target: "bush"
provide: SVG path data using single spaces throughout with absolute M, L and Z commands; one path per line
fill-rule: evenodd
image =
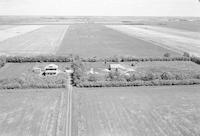
M 120 73 L 117 69 L 114 71 L 110 71 L 106 77 L 106 81 L 125 81 L 126 80 L 124 76 L 120 74 Z
M 85 67 L 83 63 L 82 62 L 79 57 L 76 57 L 71 66 L 73 70 L 72 77 L 72 83 L 75 87 L 78 83 L 79 84 L 84 81 L 85 73 Z
M 161 79 L 164 80 L 170 80 L 174 79 L 174 77 L 172 73 L 168 72 L 164 72 L 161 76 Z
M 165 52 L 164 57 L 168 57 L 167 58 L 171 56 L 170 53 L 166 53 Z
M 0 68 L 4 66 L 5 66 L 6 62 L 6 58 L 3 56 L 1 56 L 0 59 Z
M 200 64 L 200 58 L 198 57 L 191 57 L 191 61 L 197 64 Z
M 189 59 L 190 55 L 190 54 L 186 52 L 184 52 L 183 55 L 183 57 L 188 57 Z
M 148 81 L 156 79 L 155 75 L 152 73 L 148 73 L 144 75 L 141 79 L 144 81 Z
M 95 74 L 90 74 L 88 78 L 88 81 L 91 82 L 96 82 L 98 80 Z

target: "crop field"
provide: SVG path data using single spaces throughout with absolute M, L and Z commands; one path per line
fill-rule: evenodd
M 61 94 L 62 90 L 60 89 L 54 90 L 56 89 L 46 90 L 38 89 L 36 90 L 17 90 L 11 91 L 5 90 L 1 90 L 0 95 L 0 135 L 3 136 L 55 136 L 57 132 L 58 123 L 62 122 L 58 122 L 59 114 L 60 110 L 61 111 L 60 107 L 61 101 Z
M 142 40 L 153 43 L 161 47 L 169 49 L 180 53 L 187 52 L 191 54 L 196 56 L 200 56 L 200 42 L 199 37 L 200 39 L 200 33 L 198 32 L 193 32 L 184 30 L 168 28 L 166 27 L 151 26 L 145 25 L 140 26 L 134 25 L 124 25 L 116 26 L 118 25 L 108 26 L 107 24 L 107 27 L 111 28 L 118 31 L 123 32 L 123 33 L 131 36 L 136 37 Z
M 52 63 L 7 63 L 4 67 L 0 68 L 0 79 L 11 78 L 13 78 L 25 76 L 33 74 L 33 68 L 36 67 L 43 69 L 44 69 L 44 67 Z M 70 66 L 70 63 L 53 63 L 57 65 L 58 65 L 60 70 L 64 71 L 66 67 Z
M 74 90 L 73 119 L 72 126 L 73 124 L 73 136 L 134 136 L 196 136 L 200 135 L 200 98 L 199 86 L 174 86 L 172 87 L 144 87 L 122 88 L 94 88 L 76 89 Z
M 173 57 L 179 55 L 173 51 L 171 51 L 162 47 L 153 44 L 153 43 L 129 36 L 123 33 L 108 28 L 102 25 L 92 24 L 76 24 L 74 25 L 70 25 L 70 26 L 57 52 L 58 55 L 64 55 L 73 53 L 83 57 L 105 57 L 118 55 L 121 56 L 136 56 L 143 57 L 162 56 L 167 52 L 171 53 Z
M 67 31 L 68 27 L 67 25 L 45 26 L 35 25 L 31 27 L 32 26 L 26 25 L 28 26 L 20 26 L 0 31 L 0 35 L 2 35 L 0 42 L 0 54 L 7 55 L 32 55 L 51 54 L 55 54 L 55 53 L 61 42 L 66 31 Z

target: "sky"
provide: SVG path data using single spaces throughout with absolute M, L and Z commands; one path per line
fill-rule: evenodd
M 55 15 L 78 16 L 196 16 L 200 17 L 200 4 L 199 0 L 0 0 L 0 15 Z

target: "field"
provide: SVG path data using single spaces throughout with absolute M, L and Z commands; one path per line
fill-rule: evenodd
M 55 136 L 57 132 L 58 134 L 57 127 L 62 127 L 58 124 L 60 124 L 59 119 L 59 112 L 64 109 L 60 109 L 61 101 L 62 90 L 60 89 L 54 90 L 56 89 L 46 90 L 39 89 L 37 90 L 19 90 L 11 91 L 1 90 L 0 95 L 0 135 L 3 136 L 44 136 L 46 135 L 51 136 Z
M 70 25 L 70 26 L 63 40 L 58 51 L 57 52 L 58 55 L 64 55 L 73 53 L 83 57 L 105 57 L 118 55 L 119 56 L 128 56 L 151 57 L 160 56 L 160 57 L 167 52 L 171 53 L 173 57 L 179 55 L 173 51 L 169 50 L 137 38 L 132 37 L 117 31 L 108 28 L 102 25 L 92 24 L 76 24 L 74 25 Z
M 73 123 L 72 121 L 73 129 L 73 136 L 134 136 L 195 136 L 200 135 L 200 101 L 199 96 L 200 98 L 199 86 L 176 86 L 172 87 L 156 87 L 114 88 L 108 88 L 100 89 L 96 88 L 84 89 L 74 89 L 73 118 Z
M 18 26 L 13 28 L 0 31 L 1 38 L 0 47 L 0 54 L 3 55 L 28 55 L 28 56 L 32 55 L 51 54 L 55 54 L 55 53 L 61 42 L 66 31 L 67 31 L 68 27 L 67 25 L 47 26 L 36 25 L 32 26 L 32 27 L 28 25 L 24 26 Z M 37 28 L 38 29 L 33 31 L 33 28 Z
M 48 54 L 55 55 L 65 55 L 74 54 L 83 57 L 100 57 L 123 56 L 150 57 L 161 57 L 168 52 L 173 56 L 178 56 L 183 54 L 183 52 L 188 52 L 199 57 L 200 53 L 199 28 L 199 22 L 198 18 L 177 18 L 129 17 L 71 17 L 44 17 L 36 18 L 22 17 L 16 18 L 4 17 L 0 17 L 1 22 L 6 22 L 5 25 L 0 25 L 0 55 L 44 55 Z M 12 26 L 13 20 L 16 20 Z
M 116 25 L 108 26 L 107 24 L 107 27 L 124 33 L 125 34 L 138 38 L 147 42 L 150 42 L 164 48 L 166 48 L 173 51 L 181 53 L 186 52 L 190 53 L 191 55 L 200 56 L 200 42 L 199 37 L 200 39 L 200 33 L 198 32 L 193 32 L 185 30 L 175 29 L 164 27 L 154 26 L 144 25 L 140 26 L 142 25 Z

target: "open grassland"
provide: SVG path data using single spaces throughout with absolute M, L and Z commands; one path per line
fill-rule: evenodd
M 37 26 L 36 24 L 36 27 L 40 28 L 34 31 L 28 33 L 22 34 L 17 34 L 19 33 L 14 31 L 10 31 L 10 29 L 7 29 L 12 36 L 12 38 L 7 39 L 0 42 L 0 52 L 2 56 L 2 54 L 9 55 L 32 55 L 51 54 L 55 54 L 57 49 L 61 42 L 67 30 L 68 26 L 64 25 L 46 26 L 41 28 L 40 29 L 41 26 L 39 25 Z M 6 36 L 5 32 L 1 34 L 4 36 Z M 13 37 L 14 34 L 12 33 L 18 33 Z M 17 28 L 20 27 L 24 27 L 22 26 L 18 26 Z M 15 28 L 14 28 L 12 29 L 17 29 Z
M 0 95 L 0 135 L 3 136 L 56 136 L 57 132 L 57 127 L 60 127 L 59 116 L 62 107 L 60 106 L 61 104 L 62 90 L 54 90 L 56 89 L 46 90 L 38 89 L 36 90 L 17 90 L 11 91 L 1 90 Z
M 176 29 L 173 29 L 165 27 L 161 27 L 144 25 L 140 26 L 134 25 L 126 25 L 116 26 L 118 25 L 108 26 L 107 24 L 107 27 L 111 28 L 137 38 L 145 41 L 153 43 L 161 47 L 169 49 L 180 53 L 187 52 L 191 54 L 196 56 L 200 56 L 200 42 L 199 37 L 200 39 L 200 33 L 198 32 L 194 32 Z
M 96 88 L 84 89 L 74 89 L 73 118 L 73 136 L 142 136 L 196 136 L 200 135 L 200 98 L 199 100 L 200 95 L 199 86 L 175 86 L 171 87 L 146 87 L 124 88 L 108 88 L 100 89 Z
M 75 25 L 70 25 L 70 26 L 57 52 L 58 55 L 75 54 L 79 55 L 82 57 L 105 57 L 117 55 L 120 56 L 127 56 L 148 57 L 154 57 L 163 56 L 164 53 L 168 52 L 172 54 L 172 56 L 175 56 L 179 54 L 159 46 L 155 45 L 150 42 L 147 42 L 143 40 L 129 36 L 125 34 L 108 28 L 102 25 L 92 24 L 73 24 Z

